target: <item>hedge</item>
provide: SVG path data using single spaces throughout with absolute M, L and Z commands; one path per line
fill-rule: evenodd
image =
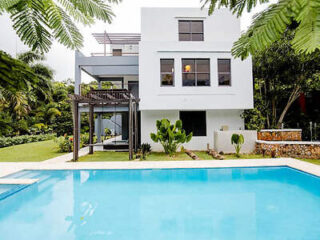
M 11 137 L 0 137 L 0 148 L 11 146 L 28 143 L 35 142 L 44 141 L 54 139 L 55 135 L 56 134 L 42 134 L 38 135 L 26 135 Z

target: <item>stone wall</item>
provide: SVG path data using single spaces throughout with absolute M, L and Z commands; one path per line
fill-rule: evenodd
M 258 140 L 269 141 L 301 141 L 302 139 L 302 133 L 301 129 L 265 129 L 267 130 L 262 130 L 258 132 L 257 138 Z
M 290 157 L 301 158 L 316 159 L 320 159 L 320 142 L 283 142 L 269 141 L 271 142 L 257 140 L 256 145 L 256 152 L 259 154 L 264 154 L 272 156 L 272 152 L 277 157 Z

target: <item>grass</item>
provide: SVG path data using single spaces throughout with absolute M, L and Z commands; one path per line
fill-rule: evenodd
M 47 141 L 44 141 L 24 144 L 12 146 L 4 148 L 0 148 L 0 162 L 37 162 L 42 161 L 59 156 L 63 154 L 58 152 L 58 148 L 52 139 Z
M 110 152 L 96 152 L 92 155 L 87 155 L 79 158 L 79 161 L 93 162 L 102 161 L 128 161 L 128 153 L 126 152 L 114 152 L 108 151 Z M 152 153 L 148 155 L 146 160 L 144 161 L 173 161 L 192 160 L 187 154 L 182 152 L 178 152 L 175 156 L 171 157 L 162 152 L 152 152 Z M 260 155 L 248 154 L 243 154 L 240 158 L 236 158 L 235 155 L 231 154 L 229 155 L 224 155 L 226 159 L 226 160 L 231 159 L 251 159 L 264 158 Z M 195 154 L 202 160 L 215 160 L 205 152 L 203 151 L 196 151 Z
M 320 159 L 300 159 L 298 160 L 304 161 L 318 165 L 320 165 Z

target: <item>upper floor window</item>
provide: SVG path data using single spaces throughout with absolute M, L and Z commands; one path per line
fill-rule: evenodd
M 182 74 L 183 86 L 210 86 L 210 60 L 208 59 L 182 59 Z
M 160 59 L 160 63 L 161 81 L 161 86 L 173 86 L 174 84 L 174 59 Z
M 219 86 L 231 86 L 231 60 L 229 59 L 218 59 L 218 76 Z
M 113 49 L 112 51 L 112 55 L 115 56 L 122 56 L 122 49 Z
M 202 41 L 204 40 L 203 27 L 203 21 L 201 20 L 179 20 L 179 41 Z

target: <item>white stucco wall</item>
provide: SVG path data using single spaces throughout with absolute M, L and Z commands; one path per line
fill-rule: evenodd
M 208 110 L 206 114 L 207 130 L 207 136 L 194 136 L 190 142 L 183 145 L 187 148 L 193 150 L 206 150 L 208 142 L 212 148 L 213 147 L 214 141 L 214 130 L 220 130 L 223 125 L 228 125 L 230 130 L 235 130 L 244 129 L 244 124 L 243 120 L 240 116 L 242 110 Z M 161 144 L 153 142 L 150 137 L 151 132 L 156 132 L 156 121 L 161 119 L 166 118 L 173 122 L 179 119 L 179 111 L 175 110 L 159 111 L 153 111 L 145 110 L 141 112 L 141 143 L 150 143 L 153 151 L 163 151 Z
M 225 9 L 216 10 L 212 16 L 207 16 L 207 11 L 194 8 L 143 8 L 141 11 L 141 34 L 142 39 L 139 46 L 139 84 L 141 100 L 140 105 L 140 110 L 174 110 L 191 109 L 195 110 L 208 109 L 248 109 L 253 107 L 252 65 L 250 57 L 244 61 L 232 57 L 230 52 L 233 42 L 240 36 L 240 21 L 227 10 Z M 182 87 L 182 58 L 210 58 L 210 73 L 211 87 Z M 184 42 L 178 41 L 178 19 L 202 19 L 204 22 L 204 41 L 194 42 Z M 160 87 L 160 58 L 173 58 L 175 61 L 175 86 Z M 231 58 L 231 86 L 218 86 L 217 58 Z
M 240 153 L 250 153 L 254 152 L 257 138 L 257 131 L 251 130 L 231 130 L 227 131 L 215 131 L 214 134 L 214 149 L 219 152 L 221 151 L 225 153 L 235 153 L 235 149 L 233 145 L 231 143 L 231 136 L 236 133 L 237 134 L 242 134 L 244 137 L 244 143 L 242 146 Z

